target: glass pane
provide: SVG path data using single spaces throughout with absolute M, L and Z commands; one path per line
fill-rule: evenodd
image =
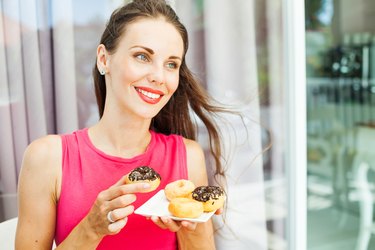
M 257 59 L 256 63 L 258 78 L 260 110 L 260 120 L 262 124 L 262 148 L 266 150 L 262 155 L 263 160 L 264 182 L 265 201 L 268 241 L 268 249 L 273 250 L 288 250 L 287 234 L 288 208 L 288 191 L 285 164 L 285 150 L 284 146 L 285 136 L 285 118 L 284 114 L 286 107 L 284 92 L 285 84 L 283 80 L 284 50 L 284 33 L 282 29 L 283 25 L 283 7 L 286 3 L 285 1 L 273 0 L 267 1 L 257 0 L 255 16 L 256 20 L 256 47 Z
M 373 225 L 373 191 L 374 175 L 373 170 L 374 154 L 371 150 L 375 144 L 375 94 L 375 29 L 373 25 L 375 8 L 375 2 L 370 0 L 357 1 L 315 0 L 306 0 L 306 46 L 307 94 L 307 123 L 308 203 L 308 249 L 321 250 L 346 250 L 362 250 L 375 248 L 375 239 L 371 233 Z

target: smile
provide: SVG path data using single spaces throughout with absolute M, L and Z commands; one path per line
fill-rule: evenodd
M 138 88 L 137 91 L 142 94 L 152 99 L 155 99 L 160 98 L 161 95 L 159 94 L 152 93 Z
M 142 100 L 150 104 L 155 104 L 159 102 L 164 94 L 163 92 L 156 90 L 144 87 L 135 87 L 135 88 Z

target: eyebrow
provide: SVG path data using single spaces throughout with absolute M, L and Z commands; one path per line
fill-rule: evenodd
M 150 48 L 139 45 L 135 45 L 137 46 L 133 46 L 129 49 L 137 48 L 141 48 L 145 50 L 149 53 L 153 55 L 156 53 Z M 177 59 L 181 61 L 183 60 L 180 57 L 176 56 L 170 56 L 169 59 Z

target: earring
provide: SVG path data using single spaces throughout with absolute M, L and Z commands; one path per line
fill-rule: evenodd
M 100 74 L 104 76 L 106 72 L 104 71 L 106 70 L 102 69 L 100 70 Z

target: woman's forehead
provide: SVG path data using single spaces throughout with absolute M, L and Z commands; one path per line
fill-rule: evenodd
M 130 48 L 136 46 L 142 46 L 150 48 L 155 51 L 167 51 L 177 56 L 182 57 L 183 53 L 183 42 L 182 37 L 174 25 L 166 21 L 162 18 L 143 18 L 138 20 L 127 25 L 123 35 L 121 39 L 120 46 L 124 46 L 126 48 Z

